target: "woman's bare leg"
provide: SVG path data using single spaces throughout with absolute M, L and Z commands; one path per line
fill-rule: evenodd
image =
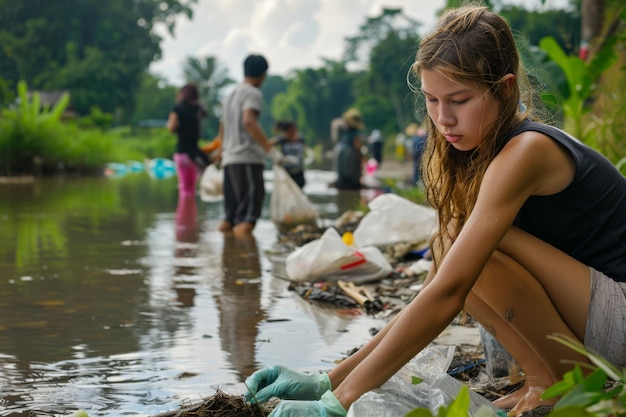
M 503 340 L 510 342 L 511 346 L 504 346 L 512 356 L 519 357 L 518 350 L 524 352 L 527 356 L 523 369 L 527 369 L 531 376 L 527 376 L 524 385 L 515 391 L 494 401 L 494 405 L 502 409 L 512 409 L 522 400 L 526 403 L 530 403 L 529 408 L 534 408 L 540 405 L 549 405 L 554 402 L 540 400 L 541 391 L 556 382 L 549 369 L 520 335 L 474 293 L 469 294 L 466 305 L 470 314 L 480 322 L 491 323 L 488 330 L 491 334 L 495 333 Z M 533 395 L 529 396 L 531 386 Z M 532 384 L 529 378 L 533 380 Z
M 467 311 L 481 323 L 513 356 L 526 374 L 526 382 L 520 390 L 497 401 L 496 405 L 502 408 L 513 408 L 512 415 L 541 405 L 540 394 L 572 367 L 572 361 L 586 362 L 585 358 L 559 343 L 546 338 L 547 335 L 559 333 L 581 340 L 584 335 L 589 296 L 589 269 L 565 254 L 526 233 L 514 228 L 505 238 L 501 247 L 506 253 L 496 251 L 466 300 Z

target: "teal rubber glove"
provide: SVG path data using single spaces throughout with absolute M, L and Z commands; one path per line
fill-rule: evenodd
M 300 417 L 304 416 L 311 417 L 347 417 L 347 412 L 332 392 L 329 390 L 324 393 L 319 401 L 298 401 L 290 400 L 282 401 L 272 412 L 268 417 Z
M 252 374 L 245 382 L 248 390 L 245 395 L 247 400 L 253 403 L 256 402 L 262 403 L 267 401 L 273 397 L 290 400 L 319 400 L 324 393 L 331 389 L 331 383 L 327 373 L 310 374 L 293 371 L 286 367 L 277 365 L 264 368 Z

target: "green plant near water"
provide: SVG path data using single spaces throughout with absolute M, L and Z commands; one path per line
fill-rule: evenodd
M 62 137 L 63 131 L 60 119 L 69 102 L 69 96 L 64 95 L 54 107 L 42 107 L 39 94 L 34 93 L 29 98 L 26 82 L 20 81 L 17 88 L 19 101 L 17 107 L 3 110 L 0 120 L 0 168 L 5 174 L 20 173 L 24 172 L 31 173 L 44 156 L 50 153 L 54 147 L 54 143 Z
M 86 173 L 99 173 L 110 162 L 142 161 L 147 158 L 163 157 L 170 158 L 175 148 L 175 137 L 165 129 L 141 130 L 134 130 L 129 127 L 106 128 L 108 117 L 96 108 L 92 109 L 92 114 L 80 119 L 63 120 L 62 116 L 68 105 L 70 97 L 65 94 L 55 106 L 42 106 L 39 93 L 29 94 L 26 82 L 20 82 L 17 90 L 18 100 L 15 106 L 0 111 L 0 175 L 43 175 L 61 172 Z
M 565 77 L 568 87 L 567 96 L 559 97 L 564 118 L 564 129 L 582 141 L 598 150 L 615 163 L 626 156 L 626 146 L 624 139 L 626 124 L 623 115 L 626 108 L 626 90 L 622 87 L 626 66 L 615 65 L 620 59 L 619 54 L 626 44 L 626 33 L 622 30 L 604 39 L 600 49 L 595 53 L 589 61 L 585 61 L 575 55 L 567 55 L 553 37 L 542 38 L 539 45 L 547 54 L 551 60 L 559 66 Z M 616 15 L 616 21 L 626 22 L 626 10 L 621 6 Z M 550 101 L 545 102 L 550 107 Z
M 19 82 L 17 90 L 19 100 L 16 106 L 2 111 L 0 119 L 0 174 L 9 175 L 19 175 L 46 174 L 60 171 L 89 172 L 97 171 L 106 163 L 114 148 L 115 136 L 95 128 L 81 129 L 76 123 L 64 122 L 62 116 L 69 103 L 69 95 L 65 95 L 52 107 L 41 104 L 40 95 L 35 92 L 29 95 L 26 82 Z

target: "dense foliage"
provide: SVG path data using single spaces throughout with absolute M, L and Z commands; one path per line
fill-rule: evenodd
M 173 31 L 174 17 L 180 13 L 193 14 L 190 6 L 198 0 L 114 0 L 100 1 L 68 0 L 63 2 L 43 0 L 0 0 L 0 76 L 14 86 L 21 80 L 27 82 L 30 87 L 37 90 L 66 90 L 71 92 L 71 105 L 81 114 L 87 114 L 92 106 L 96 105 L 106 112 L 114 113 L 120 121 L 128 121 L 135 107 L 137 94 L 142 76 L 152 61 L 160 57 L 160 39 L 153 30 L 155 24 L 164 23 Z

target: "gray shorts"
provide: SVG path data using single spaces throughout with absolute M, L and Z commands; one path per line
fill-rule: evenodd
M 584 344 L 588 351 L 600 355 L 616 366 L 621 367 L 626 366 L 626 282 L 618 282 L 609 278 L 600 272 L 590 267 L 591 272 L 590 295 L 590 300 Z

